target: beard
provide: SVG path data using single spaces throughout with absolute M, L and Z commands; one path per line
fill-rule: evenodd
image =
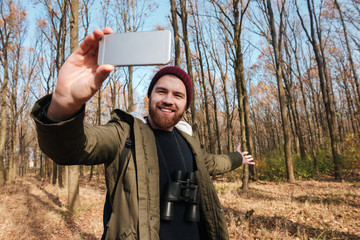
M 152 106 L 150 101 L 149 103 L 149 114 L 151 118 L 153 123 L 156 126 L 152 126 L 152 127 L 157 129 L 166 130 L 171 128 L 175 126 L 181 119 L 186 109 L 185 108 L 181 111 L 175 111 L 175 114 L 172 116 L 171 117 L 163 115 L 158 114 L 156 110 L 157 110 L 158 107 L 161 107 L 161 105 L 157 105 L 153 107 Z

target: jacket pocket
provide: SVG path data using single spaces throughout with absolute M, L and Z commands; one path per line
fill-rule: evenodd
M 125 232 L 121 233 L 119 237 L 121 237 L 118 239 L 123 240 L 136 240 L 137 238 L 136 239 L 136 234 L 132 228 L 128 228 Z
M 106 235 L 105 239 L 108 240 L 115 240 L 113 239 L 120 240 L 136 240 L 137 238 L 137 234 L 132 226 L 124 230 L 117 229 L 113 227 L 108 225 L 107 228 Z

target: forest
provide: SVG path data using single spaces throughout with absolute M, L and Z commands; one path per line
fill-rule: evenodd
M 359 81 L 360 51 L 360 0 L 174 0 L 166 1 L 144 0 L 108 0 L 104 1 L 86 0 L 1 0 L 0 6 L 0 195 L 4 202 L 0 214 L 4 218 L 9 210 L 14 217 L 17 204 L 43 210 L 39 203 L 62 217 L 49 222 L 50 229 L 56 228 L 56 220 L 72 231 L 60 235 L 40 230 L 44 228 L 40 219 L 33 219 L 34 229 L 25 233 L 14 230 L 26 220 L 20 217 L 9 225 L 9 221 L 0 221 L 0 239 L 55 239 L 60 238 L 97 239 L 101 237 L 102 211 L 105 189 L 103 166 L 59 166 L 43 154 L 38 146 L 35 125 L 30 116 L 31 109 L 38 99 L 54 91 L 61 66 L 82 40 L 95 29 L 109 26 L 117 33 L 166 30 L 172 31 L 172 55 L 170 64 L 182 68 L 190 75 L 194 85 L 193 100 L 185 117 L 199 137 L 204 150 L 216 154 L 235 151 L 238 142 L 242 143 L 242 150 L 250 152 L 255 157 L 256 167 L 242 167 L 230 173 L 212 178 L 224 206 L 226 206 L 231 239 L 289 239 L 298 237 L 302 239 L 360 239 L 360 190 L 360 85 Z M 148 100 L 145 92 L 152 77 L 161 66 L 146 67 L 116 67 L 101 89 L 86 105 L 86 123 L 94 125 L 103 124 L 110 120 L 110 113 L 114 108 L 147 115 Z M 265 199 L 289 204 L 295 211 L 279 210 L 283 222 L 275 212 L 268 212 L 271 217 L 265 220 L 267 202 L 255 205 Z M 80 219 L 90 221 L 100 224 L 92 228 L 86 225 L 82 233 Z M 159 20 L 154 20 L 155 13 L 166 5 L 166 15 Z M 321 213 L 328 209 L 328 215 L 314 215 L 309 204 L 319 207 L 315 212 Z M 246 202 L 244 209 L 235 203 L 237 196 Z M 343 227 L 335 226 L 334 221 L 340 222 Z M 341 214 L 334 208 L 344 208 Z M 273 203 L 276 209 L 283 208 Z

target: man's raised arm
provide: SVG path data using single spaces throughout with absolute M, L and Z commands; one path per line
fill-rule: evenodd
M 81 106 L 87 102 L 100 88 L 103 82 L 114 68 L 112 65 L 97 65 L 97 59 L 98 55 L 99 41 L 104 34 L 110 34 L 114 32 L 111 28 L 105 27 L 103 31 L 98 29 L 86 37 L 80 45 L 68 58 L 61 68 L 58 77 L 57 83 L 47 114 L 48 118 L 57 121 L 67 120 L 80 110 Z

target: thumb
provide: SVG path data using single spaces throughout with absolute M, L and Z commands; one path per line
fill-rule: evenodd
M 241 154 L 241 143 L 239 142 L 237 146 L 236 151 L 240 152 Z
M 103 65 L 101 65 L 97 68 L 94 79 L 95 82 L 94 82 L 97 89 L 100 89 L 101 85 L 114 69 L 114 67 L 113 65 L 105 64 Z

